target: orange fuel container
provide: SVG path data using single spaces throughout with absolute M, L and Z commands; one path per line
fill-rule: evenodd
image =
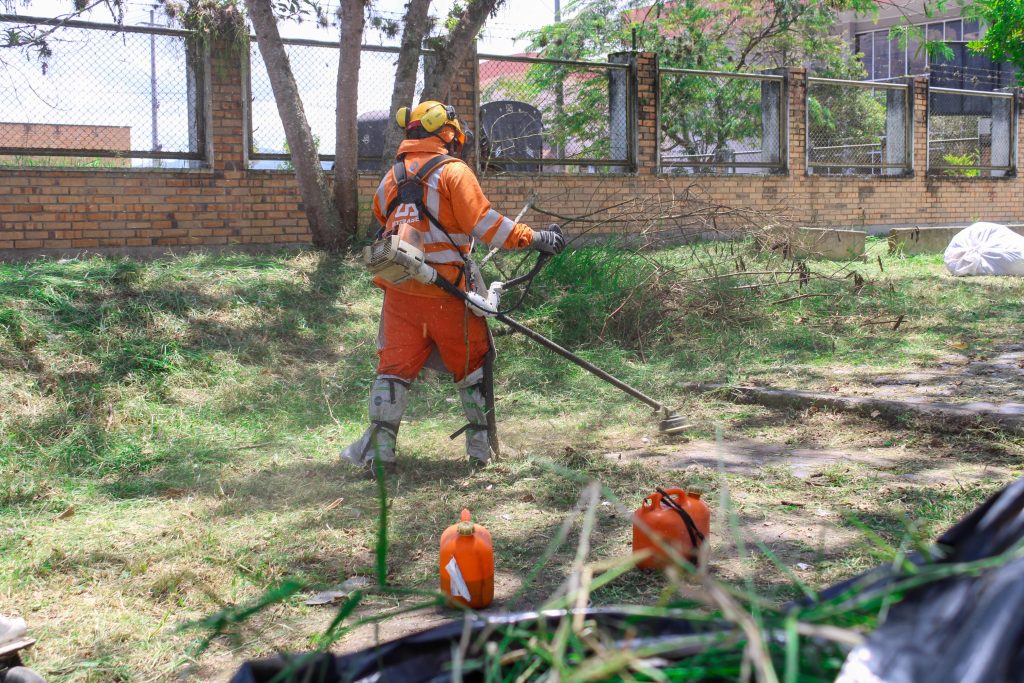
M 442 534 L 440 546 L 440 587 L 442 592 L 453 600 L 475 609 L 485 608 L 492 602 L 494 585 L 494 561 L 491 535 L 485 527 L 472 523 L 469 509 L 462 509 L 459 523 L 449 526 Z
M 683 557 L 696 563 L 699 546 L 709 537 L 710 521 L 710 509 L 700 497 L 702 492 L 674 488 L 665 490 L 671 502 L 666 501 L 662 493 L 654 493 L 646 498 L 633 516 L 633 553 L 650 548 L 651 554 L 636 566 L 645 569 L 662 569 L 672 564 L 668 555 L 655 544 L 647 530 L 658 536 L 663 544 L 674 549 Z M 683 515 L 671 505 L 672 501 L 690 517 L 692 529 Z M 642 522 L 646 528 L 639 527 L 638 522 Z

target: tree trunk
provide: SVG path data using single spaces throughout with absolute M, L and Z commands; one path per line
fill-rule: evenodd
M 339 66 L 337 80 L 336 142 L 334 176 L 334 198 L 339 211 L 341 228 L 350 240 L 355 238 L 358 228 L 358 143 L 357 110 L 361 51 L 361 43 L 365 19 L 366 0 L 341 0 L 340 10 L 341 20 Z
M 393 118 L 398 109 L 404 105 L 412 108 L 420 55 L 420 49 L 429 27 L 428 12 L 431 0 L 409 0 L 406 9 L 401 47 L 397 64 L 395 80 L 389 113 L 389 123 L 386 127 L 384 148 L 381 165 L 381 173 L 385 173 L 391 166 L 394 161 L 394 157 L 400 143 L 404 137 L 403 131 L 394 122 Z
M 451 80 L 458 72 L 475 41 L 478 34 L 488 17 L 503 4 L 504 0 L 470 0 L 455 26 L 448 35 L 436 48 L 435 66 L 430 72 L 425 74 L 425 82 L 422 99 L 436 99 L 444 102 L 449 97 Z
M 327 178 L 320 164 L 318 153 L 303 107 L 288 57 L 278 31 L 271 0 L 245 0 L 249 16 L 255 30 L 259 49 L 266 67 L 274 96 L 283 125 L 305 213 L 310 226 L 314 244 L 319 248 L 331 251 L 342 248 L 345 241 Z

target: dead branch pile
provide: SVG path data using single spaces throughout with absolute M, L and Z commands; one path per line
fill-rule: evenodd
M 805 325 L 833 338 L 852 326 L 889 326 L 898 330 L 904 319 L 871 302 L 883 287 L 865 278 L 863 258 L 840 262 L 796 258 L 797 228 L 781 206 L 769 213 L 719 204 L 696 183 L 656 200 L 641 197 L 594 208 L 574 217 L 554 209 L 561 203 L 558 195 L 531 199 L 531 212 L 565 223 L 573 250 L 549 265 L 538 282 L 543 298 L 530 312 L 537 319 L 546 320 L 564 342 L 586 345 L 605 341 L 641 350 L 662 338 L 698 337 L 726 329 L 761 325 L 782 310 L 803 312 L 788 316 L 788 325 Z M 503 268 L 516 269 L 506 257 Z

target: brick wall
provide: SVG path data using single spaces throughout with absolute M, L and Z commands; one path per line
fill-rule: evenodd
M 309 242 L 310 237 L 293 176 L 289 172 L 248 170 L 246 155 L 246 116 L 242 63 L 228 51 L 215 49 L 209 74 L 208 135 L 209 168 L 180 170 L 142 169 L 0 169 L 0 256 L 15 257 L 37 252 L 66 253 L 84 250 L 127 251 L 160 251 L 175 247 L 239 245 L 283 245 Z M 881 228 L 888 226 L 964 224 L 979 219 L 1018 223 L 1024 221 L 1024 181 L 1016 177 L 1003 179 L 926 177 L 925 172 L 927 85 L 922 78 L 914 83 L 914 175 L 906 177 L 827 177 L 805 175 L 804 110 L 804 70 L 793 69 L 788 72 L 788 175 L 776 176 L 741 175 L 693 178 L 656 175 L 657 65 L 653 53 L 637 53 L 638 95 L 638 174 L 588 175 L 485 176 L 481 182 L 496 208 L 513 216 L 532 194 L 542 208 L 566 215 L 577 215 L 626 200 L 634 203 L 618 211 L 627 219 L 639 208 L 654 215 L 672 210 L 688 192 L 715 203 L 766 212 L 800 225 Z M 454 87 L 451 99 L 470 122 L 478 106 L 475 90 L 476 60 Z M 637 228 L 632 220 L 613 220 L 599 227 L 598 232 L 614 233 Z M 360 193 L 366 207 L 379 179 L 368 176 L 360 178 Z M 525 220 L 540 226 L 554 220 L 532 211 Z

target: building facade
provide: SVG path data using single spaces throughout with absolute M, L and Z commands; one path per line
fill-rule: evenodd
M 962 17 L 962 7 L 950 2 L 943 12 L 925 13 L 925 0 L 900 0 L 894 4 L 881 6 L 876 16 L 865 16 L 850 12 L 840 13 L 837 29 L 848 41 L 853 51 L 860 54 L 868 79 L 881 81 L 917 75 L 929 75 L 934 86 L 993 91 L 1014 85 L 1014 71 L 1009 65 L 992 62 L 987 56 L 972 54 L 966 44 L 983 37 L 985 28 L 979 21 Z M 919 27 L 925 41 L 944 41 L 952 52 L 952 56 L 929 56 L 923 48 L 921 36 L 909 36 L 905 41 L 891 34 L 892 27 L 910 24 Z

